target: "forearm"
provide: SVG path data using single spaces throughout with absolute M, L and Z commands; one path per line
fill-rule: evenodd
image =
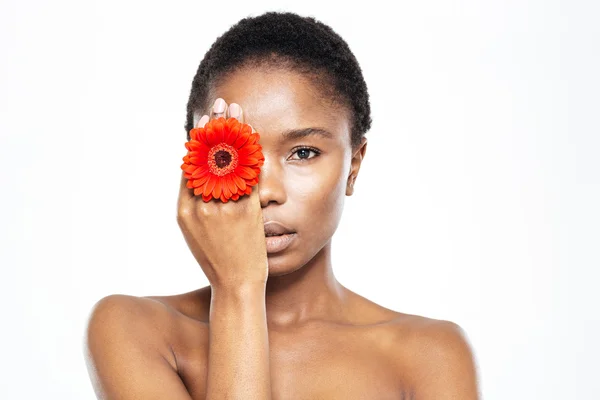
M 270 370 L 269 365 L 269 347 L 265 303 L 265 284 L 233 288 L 212 287 L 210 313 L 207 394 L 207 400 L 230 399 L 266 400 L 271 398 Z

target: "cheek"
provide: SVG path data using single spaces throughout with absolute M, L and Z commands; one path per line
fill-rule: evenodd
M 287 187 L 288 201 L 293 204 L 293 209 L 297 211 L 297 220 L 301 223 L 316 234 L 321 231 L 324 235 L 332 235 L 338 225 L 344 205 L 346 183 L 345 164 L 340 160 L 332 161 L 328 159 L 327 163 L 323 162 L 315 163 L 314 167 L 305 167 L 292 171 Z

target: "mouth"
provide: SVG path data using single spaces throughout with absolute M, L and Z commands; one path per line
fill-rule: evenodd
M 269 238 L 270 237 L 282 236 L 284 235 L 293 234 L 296 232 L 286 232 L 284 233 L 279 234 L 273 233 L 265 233 L 265 237 Z
M 264 231 L 267 250 L 267 253 L 274 253 L 282 251 L 291 244 L 297 235 L 293 230 L 278 221 L 272 220 L 264 223 Z
M 265 240 L 267 253 L 275 253 L 280 252 L 289 247 L 293 242 L 296 237 L 296 232 L 289 232 L 278 235 L 274 234 L 265 235 Z
M 266 237 L 295 233 L 293 230 L 283 224 L 283 223 L 273 220 L 264 223 L 264 233 Z

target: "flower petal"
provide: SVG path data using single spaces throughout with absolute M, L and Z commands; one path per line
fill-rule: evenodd
M 201 166 L 207 164 L 208 162 L 208 155 L 198 155 L 200 156 L 190 157 L 190 159 L 189 159 L 191 163 L 197 165 Z
M 209 144 L 207 137 L 207 133 L 205 128 L 202 128 L 202 131 L 198 134 L 198 138 L 197 140 L 198 146 L 202 148 L 206 148 L 210 147 Z
M 231 174 L 233 180 L 237 187 L 241 190 L 245 190 L 246 186 L 246 181 L 237 175 L 235 174 Z
M 223 179 L 219 177 L 217 177 L 215 185 L 212 192 L 213 196 L 213 197 L 217 198 L 221 197 L 221 195 L 222 189 L 221 191 Z
M 209 177 L 209 174 L 206 174 L 197 179 L 193 179 L 193 186 L 194 188 L 202 186 L 206 183 Z
M 252 133 L 252 129 L 251 126 L 247 124 L 243 124 L 241 129 L 241 133 L 245 133 L 249 135 L 253 134 Z
M 191 164 L 190 164 L 185 163 L 181 165 L 181 169 L 186 172 L 189 173 L 193 173 L 198 167 L 198 166 Z
M 197 140 L 197 138 L 201 128 L 192 128 L 189 133 L 191 140 Z
M 231 145 L 234 143 L 238 136 L 239 132 L 239 128 L 237 128 L 237 130 L 235 125 L 231 126 L 229 126 L 227 133 L 224 140 L 227 144 Z
M 196 179 L 204 175 L 209 172 L 209 170 L 207 166 L 205 165 L 201 166 L 198 166 L 194 171 L 192 174 L 192 178 Z
M 249 146 L 247 145 L 242 147 L 242 148 L 238 150 L 238 156 L 241 157 L 245 157 L 253 154 L 261 150 L 261 147 L 256 145 L 251 145 Z
M 228 176 L 228 179 L 226 179 L 226 182 L 231 193 L 233 194 L 237 192 L 237 187 L 234 181 L 231 176 Z
M 251 157 L 240 158 L 239 163 L 239 164 L 247 166 L 253 166 L 258 164 L 260 160 L 258 158 L 254 158 L 253 156 Z
M 223 189 L 223 193 L 227 198 L 231 197 L 232 193 L 229 188 L 229 185 L 226 181 L 230 179 L 229 175 L 232 175 L 230 174 L 228 175 L 227 175 L 222 179 L 224 179 L 224 183 L 222 189 Z
M 187 156 L 189 157 L 193 157 L 208 156 L 208 148 L 204 147 L 204 148 L 197 150 L 188 151 Z
M 233 145 L 236 149 L 239 149 L 243 147 L 249 138 L 250 135 L 246 133 L 246 134 L 240 132 L 237 139 L 236 140 Z
M 203 195 L 206 196 L 210 195 L 212 192 L 217 180 L 217 177 L 212 174 L 210 174 L 208 180 L 205 185 L 203 191 Z
M 231 126 L 230 131 L 229 137 L 227 139 L 227 143 L 233 146 L 233 145 L 237 139 L 240 133 L 241 124 L 239 123 L 235 123 L 235 124 Z
M 206 125 L 205 129 L 206 133 L 206 140 L 209 148 L 214 146 L 219 143 L 218 142 L 217 133 L 213 128 L 214 127 Z
M 260 138 L 260 137 L 259 133 L 253 133 L 255 134 L 251 134 L 248 140 L 248 145 L 253 145 L 256 143 L 257 143 Z
M 213 125 L 213 129 L 216 134 L 216 138 L 218 144 L 224 141 L 224 137 L 225 129 L 222 117 L 221 117 L 214 121 Z
M 186 149 L 187 147 L 189 151 L 198 151 L 202 150 L 205 146 L 205 143 L 201 143 L 203 142 L 196 140 L 192 140 L 188 142 L 186 142 Z
M 235 173 L 239 176 L 244 179 L 253 179 L 256 175 L 255 171 L 251 168 L 243 165 L 238 165 L 235 170 Z

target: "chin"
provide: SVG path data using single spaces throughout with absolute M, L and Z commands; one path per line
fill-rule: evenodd
M 300 270 L 316 258 L 323 251 L 324 247 L 322 247 L 313 254 L 310 252 L 307 253 L 305 248 L 300 251 L 290 251 L 289 248 L 283 251 L 276 253 L 267 253 L 268 269 L 268 277 L 278 277 L 291 274 Z
M 298 264 L 285 261 L 284 253 L 276 253 L 268 256 L 268 277 L 275 277 L 287 275 L 299 270 L 302 266 L 298 267 Z

